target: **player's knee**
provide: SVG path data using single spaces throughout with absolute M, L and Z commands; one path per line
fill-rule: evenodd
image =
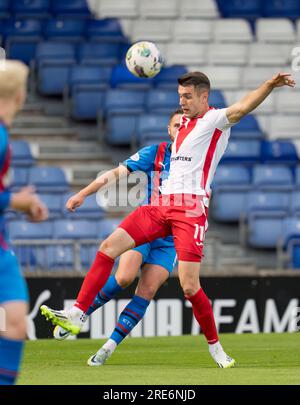
M 153 299 L 157 291 L 157 290 L 154 286 L 150 285 L 144 285 L 142 286 L 138 286 L 136 290 L 135 294 L 149 301 Z
M 192 284 L 187 283 L 185 284 L 181 284 L 182 289 L 185 297 L 191 297 L 195 295 L 199 289 L 199 287 Z
M 127 275 L 120 275 L 116 274 L 115 278 L 116 278 L 118 284 L 122 289 L 126 288 L 130 285 L 131 285 L 134 280 L 135 279 L 133 279 Z
M 114 248 L 112 244 L 109 240 L 108 238 L 101 243 L 100 248 L 99 250 L 103 253 L 110 257 L 114 258 Z

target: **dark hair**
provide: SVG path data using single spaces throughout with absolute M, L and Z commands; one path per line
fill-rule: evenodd
M 172 112 L 170 116 L 170 122 L 174 116 L 179 114 L 182 115 L 184 114 L 183 110 L 180 108 L 178 108 L 178 109 Z
M 210 81 L 209 79 L 204 73 L 195 71 L 196 72 L 190 72 L 185 74 L 178 78 L 178 81 L 179 85 L 184 86 L 194 86 L 198 90 L 202 90 L 204 89 L 210 91 Z

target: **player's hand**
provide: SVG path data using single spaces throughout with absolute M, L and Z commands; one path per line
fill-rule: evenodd
M 30 211 L 28 214 L 28 219 L 32 222 L 38 222 L 45 221 L 49 216 L 48 209 L 40 200 L 36 194 L 33 199 L 32 203 L 30 207 Z
M 35 188 L 31 186 L 22 188 L 19 192 L 12 194 L 10 206 L 15 210 L 23 212 L 27 214 L 29 219 L 35 221 L 42 221 L 48 218 L 48 211 L 47 207 L 43 204 L 35 193 Z
M 290 73 L 278 73 L 277 75 L 273 76 L 273 78 L 267 82 L 274 88 L 286 86 L 291 87 L 295 87 L 296 82 L 295 81 L 291 75 Z
M 70 197 L 66 204 L 66 208 L 70 211 L 73 212 L 75 212 L 76 208 L 80 207 L 84 202 L 85 198 L 82 194 L 78 193 L 71 197 Z

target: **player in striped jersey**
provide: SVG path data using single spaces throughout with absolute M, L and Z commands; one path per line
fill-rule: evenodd
M 192 72 L 184 75 L 178 79 L 178 91 L 180 103 L 184 111 L 182 122 L 172 147 L 170 174 L 162 186 L 162 195 L 159 200 L 158 204 L 139 207 L 124 220 L 119 226 L 100 246 L 94 262 L 83 283 L 75 304 L 70 311 L 60 312 L 47 309 L 47 315 L 54 322 L 60 322 L 68 330 L 78 334 L 82 326 L 82 318 L 99 290 L 104 285 L 112 270 L 115 258 L 127 250 L 158 238 L 172 234 L 179 262 L 178 271 L 181 286 L 187 300 L 191 302 L 194 314 L 209 344 L 210 353 L 220 367 L 227 368 L 234 366 L 234 361 L 224 351 L 219 341 L 211 305 L 200 284 L 200 265 L 202 257 L 203 240 L 207 225 L 207 201 L 210 191 L 210 185 L 217 166 L 226 148 L 230 134 L 230 128 L 241 119 L 261 104 L 275 88 L 286 86 L 294 88 L 295 82 L 289 73 L 279 73 L 248 94 L 238 102 L 224 109 L 216 110 L 210 107 L 208 103 L 210 88 L 209 78 L 202 72 Z

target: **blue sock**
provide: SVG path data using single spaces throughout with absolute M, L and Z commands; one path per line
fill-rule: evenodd
M 120 315 L 115 329 L 110 338 L 118 344 L 122 343 L 121 342 L 131 331 L 144 316 L 150 301 L 136 295 L 133 298 Z
M 0 336 L 0 385 L 13 385 L 18 375 L 21 360 L 23 349 L 24 342 L 23 341 L 7 339 Z
M 96 310 L 104 305 L 112 299 L 116 294 L 122 290 L 120 286 L 117 282 L 115 276 L 111 275 L 108 280 L 104 286 L 99 292 L 96 297 L 93 303 L 88 310 L 86 314 L 90 315 Z

